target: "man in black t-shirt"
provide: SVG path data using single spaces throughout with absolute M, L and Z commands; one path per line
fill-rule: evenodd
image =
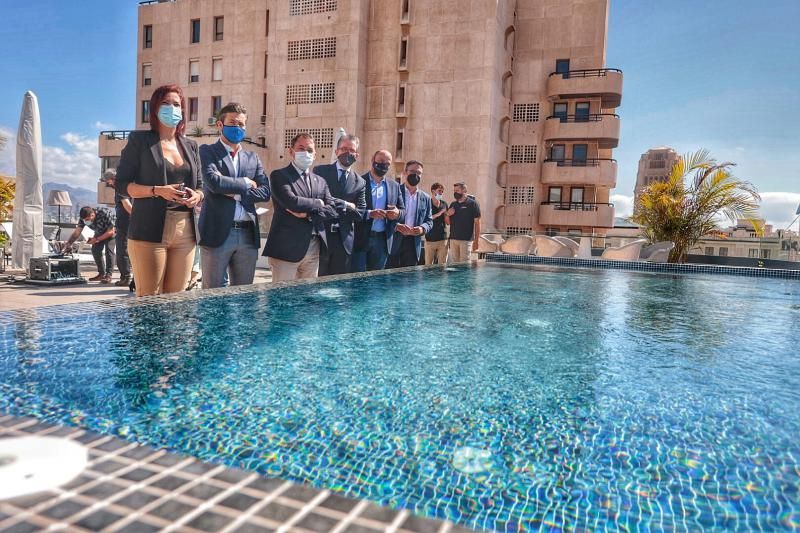
M 131 265 L 128 252 L 128 240 L 127 236 L 131 210 L 132 212 L 132 201 L 128 195 L 115 192 L 115 210 L 116 218 L 115 227 L 116 231 L 115 242 L 116 262 L 120 275 L 120 279 L 114 284 L 117 286 L 128 286 L 131 281 Z M 114 188 L 116 184 L 116 170 L 110 167 L 104 174 L 104 179 L 106 186 Z
M 449 223 L 449 218 L 447 214 L 447 203 L 443 200 L 444 186 L 438 182 L 431 185 L 432 210 L 433 228 L 426 234 L 425 241 L 425 264 L 429 265 L 433 264 L 435 259 L 437 264 L 442 265 L 446 264 L 448 252 L 447 241 L 447 231 L 446 227 Z
M 449 253 L 451 262 L 461 262 L 469 260 L 470 246 L 472 242 L 472 248 L 476 250 L 479 246 L 480 228 L 480 208 L 478 202 L 467 195 L 467 186 L 462 182 L 454 184 L 454 197 L 456 201 L 452 203 L 447 211 L 450 222 L 450 240 Z

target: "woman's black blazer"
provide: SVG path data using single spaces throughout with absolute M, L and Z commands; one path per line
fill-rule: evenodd
M 154 131 L 135 131 L 130 134 L 126 147 L 122 150 L 121 157 L 117 170 L 117 179 L 116 186 L 117 192 L 127 195 L 127 188 L 129 183 L 151 186 L 167 185 L 165 162 L 161 148 L 158 133 Z M 130 239 L 161 243 L 167 206 L 167 201 L 160 197 L 134 199 L 128 234 Z M 178 145 L 191 168 L 191 182 L 185 182 L 186 186 L 196 190 L 202 190 L 200 158 L 197 143 L 183 136 L 177 136 Z

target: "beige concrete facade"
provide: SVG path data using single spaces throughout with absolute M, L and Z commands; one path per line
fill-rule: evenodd
M 634 192 L 634 212 L 636 212 L 640 196 L 645 189 L 654 182 L 665 181 L 669 175 L 672 168 L 682 157 L 673 149 L 669 147 L 657 147 L 649 150 L 642 155 L 639 163 L 636 182 Z
M 452 184 L 463 180 L 482 205 L 484 230 L 517 233 L 543 230 L 601 232 L 613 224 L 613 207 L 608 202 L 617 177 L 612 152 L 619 142 L 619 119 L 613 111 L 621 102 L 622 73 L 604 68 L 609 0 L 176 0 L 140 4 L 137 74 L 136 128 L 146 128 L 143 105 L 157 85 L 177 82 L 196 103 L 186 131 L 208 130 L 215 105 L 238 100 L 249 109 L 248 132 L 268 170 L 287 165 L 286 140 L 299 130 L 310 130 L 317 138 L 318 159 L 329 161 L 336 130 L 341 127 L 362 137 L 360 172 L 367 172 L 373 151 L 388 148 L 395 156 L 394 174 L 399 176 L 404 162 L 414 158 L 425 162 L 425 185 L 439 180 L 450 194 Z M 112 147 L 101 140 L 101 158 Z

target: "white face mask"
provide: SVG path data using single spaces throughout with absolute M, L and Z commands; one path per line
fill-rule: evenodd
M 436 194 L 435 197 L 438 201 L 442 201 L 443 199 L 443 195 L 441 194 Z
M 92 220 L 88 219 L 84 219 L 83 221 L 86 226 L 89 226 L 92 222 Z
M 304 171 L 309 169 L 313 165 L 315 158 L 315 154 L 304 151 L 299 151 L 294 153 L 294 162 L 297 167 Z

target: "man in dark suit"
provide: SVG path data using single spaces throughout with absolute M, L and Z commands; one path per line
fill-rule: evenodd
M 320 251 L 326 244 L 325 221 L 337 218 L 340 210 L 346 209 L 344 202 L 333 198 L 324 179 L 310 171 L 316 155 L 313 136 L 307 133 L 300 133 L 293 138 L 288 151 L 292 161 L 287 167 L 273 171 L 270 176 L 270 184 L 274 209 L 273 218 L 263 255 L 269 257 L 273 282 L 317 277 Z
M 338 140 L 336 152 L 337 160 L 334 164 L 320 165 L 314 169 L 314 173 L 324 178 L 332 195 L 346 203 L 348 209 L 335 220 L 324 223 L 327 240 L 327 246 L 320 256 L 319 276 L 350 273 L 351 269 L 351 259 L 353 251 L 354 233 L 354 222 L 360 221 L 360 215 L 366 208 L 365 192 L 366 181 L 355 173 L 352 167 L 358 159 L 360 141 L 356 135 L 344 135 Z
M 356 224 L 352 269 L 353 273 L 383 269 L 392 246 L 395 229 L 398 219 L 402 220 L 405 214 L 403 198 L 400 194 L 399 185 L 392 179 L 384 179 L 391 167 L 392 155 L 388 150 L 379 150 L 372 156 L 372 169 L 363 176 L 368 185 L 365 192 L 366 207 L 361 213 L 361 221 Z
M 406 163 L 404 174 L 404 184 L 400 186 L 400 192 L 405 204 L 405 214 L 403 220 L 396 227 L 396 234 L 393 241 L 392 254 L 396 259 L 396 266 L 401 267 L 415 266 L 419 264 L 422 248 L 422 237 L 433 228 L 431 197 L 418 187 L 422 179 L 423 165 L 420 161 L 411 160 Z
M 241 143 L 245 136 L 247 117 L 246 110 L 241 104 L 229 103 L 219 111 L 217 125 L 221 138 L 217 143 L 200 146 L 200 150 L 205 198 L 199 219 L 203 288 L 215 288 L 224 286 L 225 272 L 229 274 L 230 286 L 253 283 L 260 242 L 260 233 L 255 203 L 268 201 L 270 197 L 269 183 L 257 154 L 243 149 Z

